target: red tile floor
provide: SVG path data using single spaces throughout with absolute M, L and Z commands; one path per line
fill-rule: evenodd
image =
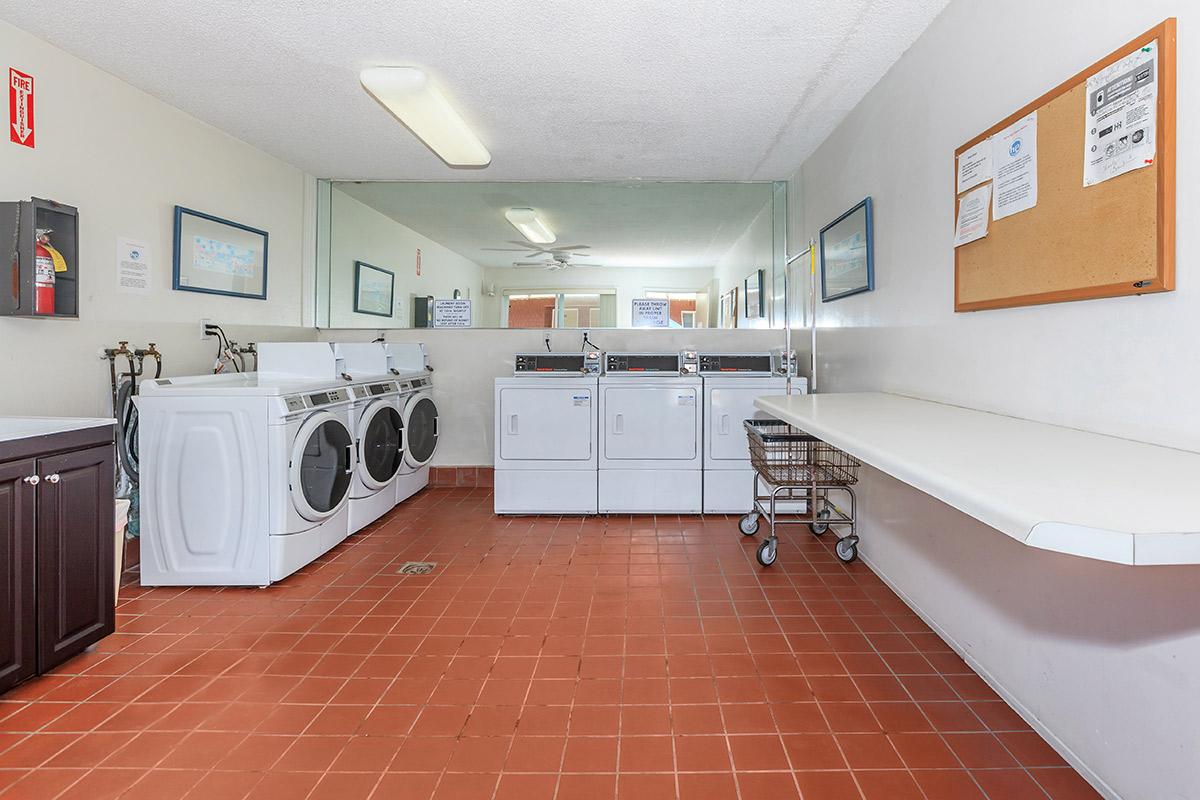
M 305 570 L 270 589 L 122 589 L 118 633 L 56 672 L 0 697 L 0 798 L 356 800 L 601 800 L 757 800 L 1095 798 L 1090 788 L 862 563 L 845 566 L 807 532 L 785 536 L 776 566 L 763 571 L 729 517 L 495 518 L 487 489 L 430 489 Z M 398 576 L 397 566 L 408 559 L 438 562 L 430 576 Z

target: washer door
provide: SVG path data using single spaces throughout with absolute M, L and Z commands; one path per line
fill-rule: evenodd
M 401 469 L 404 454 L 403 421 L 400 413 L 393 402 L 381 399 L 369 405 L 360 418 L 358 449 L 359 476 L 364 485 L 372 489 L 382 489 Z
M 404 456 L 405 463 L 414 468 L 422 467 L 430 461 L 436 450 L 439 435 L 438 428 L 438 408 L 430 396 L 422 393 L 412 397 L 405 406 L 403 417 L 406 445 Z
M 306 519 L 316 522 L 326 519 L 336 513 L 347 500 L 354 470 L 355 448 L 353 436 L 345 424 L 331 413 L 324 411 L 315 414 L 302 425 L 294 442 L 289 474 L 292 500 L 298 512 Z

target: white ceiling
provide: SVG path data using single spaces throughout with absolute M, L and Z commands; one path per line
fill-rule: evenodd
M 528 252 L 497 252 L 485 248 L 515 248 L 513 241 L 523 242 L 522 236 L 505 220 L 504 211 L 513 207 L 533 207 L 558 237 L 551 247 L 585 244 L 591 248 L 572 260 L 608 267 L 658 267 L 681 268 L 714 267 L 762 211 L 767 213 L 759 250 L 771 251 L 772 186 L 766 183 L 666 183 L 644 182 L 606 183 L 381 183 L 367 183 L 338 183 L 336 188 L 436 242 L 485 267 L 511 267 L 514 261 L 547 260 L 546 256 L 528 259 Z
M 542 0 L 265 2 L 261 0 L 129 0 L 116 3 L 91 0 L 0 0 L 0 16 L 215 126 L 320 177 L 344 178 L 464 180 L 557 180 L 598 179 L 761 180 L 789 176 L 940 12 L 949 0 Z M 427 69 L 492 152 L 492 166 L 482 170 L 450 170 L 359 88 L 357 73 L 367 65 L 417 65 Z

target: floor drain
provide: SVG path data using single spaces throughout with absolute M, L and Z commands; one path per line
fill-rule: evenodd
M 397 574 L 410 575 L 423 575 L 431 573 L 436 566 L 436 562 L 406 562 L 397 570 Z

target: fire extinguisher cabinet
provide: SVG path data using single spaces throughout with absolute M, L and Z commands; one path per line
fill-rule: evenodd
M 56 318 L 78 318 L 78 272 L 79 266 L 78 213 L 76 208 L 49 200 L 34 198 L 26 201 L 0 202 L 0 268 L 7 268 L 7 276 L 0 284 L 0 316 Z M 49 250 L 38 242 L 38 231 L 48 231 Z M 53 251 L 62 257 L 51 264 L 48 253 Z M 38 272 L 38 257 L 42 258 L 42 273 Z M 53 282 L 47 279 L 52 272 Z

